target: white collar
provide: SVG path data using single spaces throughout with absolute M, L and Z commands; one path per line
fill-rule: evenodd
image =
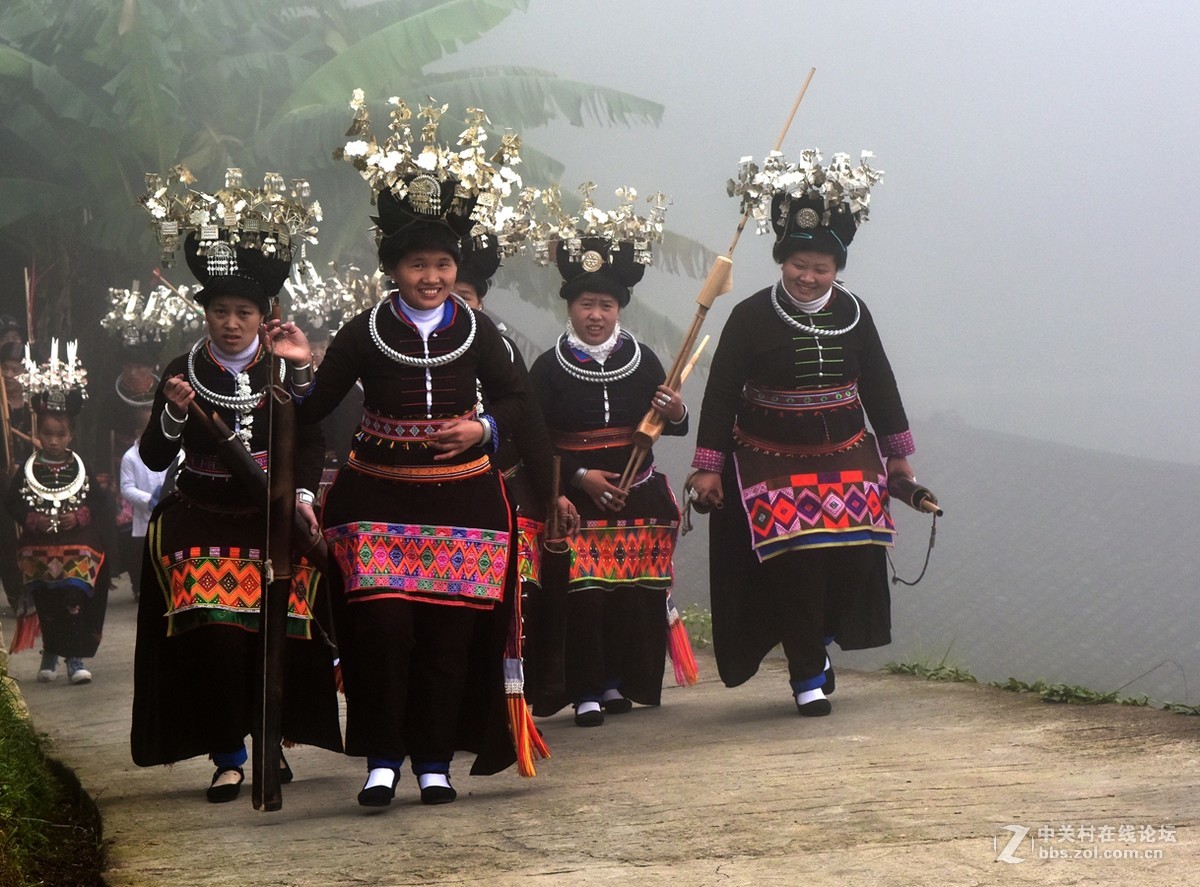
M 824 309 L 832 297 L 833 290 L 832 286 L 827 290 L 825 294 L 817 299 L 811 301 L 805 302 L 795 299 L 787 289 L 786 284 L 781 280 L 780 282 L 781 288 L 790 302 L 800 310 L 807 314 L 814 314 Z
M 613 334 L 603 342 L 595 345 L 590 345 L 578 337 L 569 319 L 566 330 L 567 344 L 573 349 L 586 354 L 602 366 L 611 354 L 618 346 L 622 331 L 619 321 L 615 322 Z
M 214 342 L 210 338 L 210 345 L 213 355 L 223 367 L 235 375 L 241 373 L 251 363 L 259 348 L 259 341 L 256 337 L 245 350 L 239 353 L 231 354 L 224 351 Z

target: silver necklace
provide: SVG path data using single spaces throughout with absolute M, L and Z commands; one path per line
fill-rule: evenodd
M 116 392 L 122 401 L 128 405 L 136 407 L 141 407 L 150 406 L 153 402 L 158 385 L 161 381 L 161 377 L 157 374 L 151 374 L 154 382 L 143 396 L 143 400 L 127 395 L 123 390 L 121 384 L 121 377 L 118 376 L 114 385 Z
M 77 470 L 76 477 L 64 487 L 58 488 L 51 488 L 39 482 L 34 475 L 33 469 L 36 459 L 36 453 L 26 460 L 24 471 L 26 483 L 30 490 L 39 498 L 56 504 L 70 499 L 79 493 L 84 487 L 86 483 L 86 471 L 82 460 L 78 454 L 72 454 Z
M 199 396 L 215 405 L 240 412 L 246 412 L 259 403 L 267 391 L 267 385 L 260 391 L 242 395 L 222 395 L 212 391 L 200 383 L 195 372 L 195 355 L 208 339 L 202 338 L 195 343 L 189 352 L 187 358 L 187 373 L 190 384 Z M 284 361 L 280 361 L 280 381 L 284 380 Z
M 618 369 L 609 371 L 603 370 L 598 371 L 588 370 L 570 363 L 563 349 L 567 337 L 565 333 L 560 336 L 555 352 L 558 362 L 562 369 L 569 375 L 581 381 L 592 383 L 607 383 L 621 380 L 631 375 L 639 367 L 641 359 L 641 352 L 640 345 L 632 334 L 627 333 L 634 346 L 634 354 L 626 365 Z
M 838 336 L 853 330 L 861 318 L 861 309 L 857 297 L 848 291 L 842 290 L 850 298 L 855 310 L 854 318 L 847 326 L 837 329 L 828 329 L 810 326 L 801 322 L 787 312 L 783 305 L 778 293 L 779 283 L 772 286 L 771 297 L 772 304 L 776 312 L 783 321 L 797 330 L 817 338 Z
M 390 305 L 390 299 L 379 303 L 371 310 L 369 317 L 369 333 L 376 347 L 388 358 L 403 365 L 428 369 L 448 364 L 463 356 L 473 343 L 477 329 L 474 311 L 467 311 L 470 328 L 466 339 L 462 345 L 449 353 L 436 357 L 428 357 L 428 340 L 424 340 L 425 358 L 412 357 L 390 347 L 382 339 L 377 328 L 377 316 L 380 310 L 385 304 Z

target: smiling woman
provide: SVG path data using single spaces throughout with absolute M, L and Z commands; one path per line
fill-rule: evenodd
M 379 154 L 365 160 L 352 142 L 343 152 L 377 190 L 378 258 L 397 286 L 387 299 L 349 321 L 334 338 L 317 373 L 314 389 L 297 411 L 301 423 L 320 422 L 358 381 L 364 390 L 362 419 L 348 459 L 327 494 L 321 518 L 337 572 L 332 581 L 347 704 L 347 753 L 366 758 L 367 775 L 356 801 L 365 808 L 390 805 L 406 758 L 416 776 L 424 805 L 455 801 L 449 768 L 457 750 L 477 752 L 472 774 L 492 774 L 520 761 L 522 775 L 533 775 L 530 748 L 537 745 L 520 692 L 520 635 L 515 516 L 503 482 L 490 459 L 505 433 L 539 419 L 496 325 L 452 296 L 463 240 L 486 226 L 489 210 L 498 204 L 497 185 L 513 175 L 506 165 L 498 170 L 481 154 L 468 171 L 459 162 L 477 146 L 464 134 L 467 151 L 444 149 L 431 142 L 442 108 L 426 107 L 425 151 L 437 160 L 432 166 L 412 163 L 407 127 L 396 127 Z M 305 361 L 308 347 L 302 332 L 270 326 L 278 351 Z M 362 94 L 356 96 L 356 134 L 370 130 Z M 551 485 L 548 470 L 531 477 L 547 502 Z M 394 115 L 406 120 L 407 107 L 396 98 Z M 370 165 L 387 154 L 388 173 Z M 395 157 L 411 158 L 396 175 Z
M 551 715 L 570 703 L 577 726 L 602 726 L 606 716 L 629 712 L 634 704 L 659 705 L 668 633 L 667 596 L 673 580 L 673 556 L 680 513 L 664 475 L 654 469 L 652 453 L 646 453 L 645 468 L 625 487 L 619 481 L 631 453 L 634 428 L 649 409 L 664 420 L 664 435 L 684 436 L 688 427 L 686 406 L 677 392 L 664 385 L 666 374 L 656 354 L 619 325 L 620 313 L 650 261 L 649 240 L 627 240 L 615 229 L 583 237 L 573 219 L 569 230 L 562 231 L 555 256 L 563 280 L 558 294 L 567 302 L 568 330 L 531 368 L 531 379 L 563 466 L 562 481 L 580 515 L 580 527 L 566 539 L 572 553 L 566 592 L 565 675 L 554 682 L 539 674 L 533 711 L 540 716 Z

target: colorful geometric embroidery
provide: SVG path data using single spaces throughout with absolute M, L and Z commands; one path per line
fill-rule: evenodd
M 874 481 L 867 480 L 861 469 L 797 474 L 756 484 L 742 490 L 742 498 L 752 535 L 752 544 L 760 560 L 797 548 L 866 544 L 892 545 L 895 527 L 887 508 L 886 480 L 877 474 Z
M 262 586 L 262 551 L 256 548 L 228 547 L 195 547 L 161 555 L 161 568 L 167 584 L 168 636 L 176 635 L 199 625 L 217 623 L 236 625 L 251 631 L 258 631 Z M 288 608 L 288 636 L 311 638 L 312 607 L 320 575 L 307 561 L 294 565 Z
M 89 594 L 94 587 L 97 576 L 104 562 L 104 555 L 96 549 L 82 545 L 61 545 L 57 546 L 40 545 L 21 547 L 18 552 L 18 563 L 24 585 L 79 585 Z
M 543 523 L 519 516 L 517 522 L 518 529 L 517 542 L 517 566 L 519 581 L 540 586 L 541 566 L 541 534 L 545 528 Z
M 419 418 L 401 419 L 386 416 L 365 409 L 360 424 L 361 433 L 386 440 L 405 443 L 425 443 L 429 441 L 430 436 L 448 424 L 457 422 L 465 418 L 475 418 L 473 411 L 457 417 L 430 419 Z
M 394 598 L 430 600 L 476 607 L 489 607 L 503 599 L 505 576 L 510 554 L 510 535 L 508 531 L 488 529 L 396 524 L 364 521 L 340 525 L 324 530 L 331 552 L 344 578 L 345 591 L 349 601 Z
M 673 580 L 672 561 L 678 522 L 662 524 L 642 519 L 621 522 L 588 521 L 580 531 L 567 539 L 573 553 L 570 580 L 571 588 L 592 588 L 636 584 L 644 586 L 668 588 Z

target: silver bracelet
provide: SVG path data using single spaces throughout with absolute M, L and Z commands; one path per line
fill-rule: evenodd
M 290 380 L 293 387 L 298 388 L 302 388 L 307 387 L 312 384 L 313 378 L 313 372 L 311 360 L 309 363 L 299 367 L 292 366 L 290 369 Z
M 584 479 L 589 469 L 581 467 L 576 471 L 572 477 L 571 482 L 575 487 L 581 488 Z
M 296 493 L 296 499 L 299 503 L 312 506 L 315 502 L 315 496 L 313 492 L 305 488 L 297 488 Z
M 170 440 L 179 440 L 187 420 L 186 413 L 183 419 L 179 419 L 173 416 L 168 405 L 164 405 L 164 408 L 160 417 L 160 426 L 165 437 Z

